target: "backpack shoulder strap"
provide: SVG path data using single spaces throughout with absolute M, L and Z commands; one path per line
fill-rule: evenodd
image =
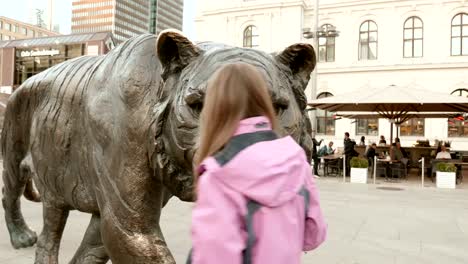
M 305 186 L 304 187 L 303 185 L 298 194 L 304 198 L 305 210 L 305 215 L 307 218 L 307 214 L 309 209 L 310 203 L 310 193 Z
M 247 204 L 247 214 L 245 220 L 246 220 L 245 225 L 246 223 L 247 235 L 247 244 L 245 249 L 243 252 L 243 264 L 251 264 L 252 262 L 252 250 L 254 245 L 256 241 L 255 232 L 254 234 L 253 218 L 254 214 L 261 208 L 260 204 L 252 200 L 249 200 Z
M 247 243 L 246 247 L 243 252 L 243 264 L 252 264 L 252 252 L 256 239 L 255 232 L 254 234 L 253 218 L 256 212 L 261 208 L 260 204 L 250 199 L 247 203 L 247 213 L 245 217 L 245 223 L 247 234 Z M 309 208 L 310 200 L 310 193 L 304 185 L 297 194 L 304 198 L 305 210 L 305 215 L 307 218 L 307 213 Z M 191 250 L 188 258 L 186 264 L 191 264 L 192 250 Z

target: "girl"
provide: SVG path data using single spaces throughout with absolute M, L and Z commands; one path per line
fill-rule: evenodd
M 290 137 L 279 138 L 276 133 L 277 125 L 274 111 L 265 81 L 255 67 L 242 63 L 228 64 L 220 69 L 209 83 L 201 116 L 199 149 L 195 158 L 195 173 L 197 177 L 197 200 L 192 216 L 192 230 L 193 250 L 188 262 L 198 264 L 239 264 L 244 263 L 293 264 L 300 263 L 301 252 L 316 249 L 326 238 L 326 227 L 319 204 L 318 194 L 311 171 L 309 162 L 302 148 Z

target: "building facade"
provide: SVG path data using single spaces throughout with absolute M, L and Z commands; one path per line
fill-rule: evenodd
M 1 16 L 0 17 L 0 41 L 5 40 L 10 40 L 30 38 L 34 38 L 48 36 L 55 36 L 60 34 L 37 26 L 19 21 Z
M 170 28 L 182 30 L 183 20 L 183 0 L 150 0 L 151 5 L 150 14 L 150 33 L 154 34 L 158 34 L 163 30 Z
M 131 37 L 139 35 L 148 32 L 149 0 L 74 0 L 72 3 L 72 33 L 79 33 L 102 32 L 107 31 L 112 32 L 117 42 L 121 42 Z
M 84 34 L 65 35 L 50 37 L 46 37 L 31 39 L 13 40 L 0 42 L 0 92 L 5 93 L 10 93 L 27 79 L 32 76 L 64 61 L 85 55 L 98 55 L 105 54 L 114 47 L 114 42 L 111 33 L 86 33 Z
M 468 96 L 468 20 L 468 2 L 447 0 L 434 1 L 430 0 L 321 0 L 319 11 L 319 27 L 323 33 L 319 35 L 319 62 L 317 68 L 317 92 L 313 95 L 309 86 L 306 92 L 309 100 L 352 92 L 358 93 L 362 87 L 379 87 L 393 84 L 464 96 Z M 280 51 L 290 44 L 298 42 L 308 42 L 312 44 L 314 40 L 305 38 L 314 28 L 314 1 L 234 0 L 206 0 L 199 3 L 195 22 L 198 41 L 212 40 L 237 46 L 257 48 L 269 52 Z M 412 145 L 417 139 L 442 140 L 451 140 L 453 149 L 468 150 L 468 122 L 448 119 L 427 119 L 411 119 L 398 128 L 403 145 Z M 347 119 L 335 120 L 333 113 L 317 110 L 315 125 L 317 137 L 335 141 L 341 146 L 345 131 L 357 140 L 364 135 L 368 141 L 378 141 L 378 135 L 390 136 L 390 123 L 384 119 L 351 120 Z M 338 36 L 327 32 L 339 32 Z
M 112 32 L 117 42 L 122 42 L 131 37 L 150 32 L 156 34 L 165 29 L 170 28 L 182 29 L 183 7 L 183 0 L 74 0 L 72 4 L 73 8 L 72 13 L 72 33 L 78 33 L 101 32 L 107 31 Z

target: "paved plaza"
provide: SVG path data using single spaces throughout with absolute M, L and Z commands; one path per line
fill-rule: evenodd
M 414 264 L 422 263 L 468 264 L 468 189 L 464 188 L 455 190 L 441 190 L 430 187 L 422 189 L 415 184 L 397 183 L 386 183 L 364 185 L 344 183 L 335 178 L 322 178 L 317 180 L 321 195 L 321 199 L 325 215 L 329 225 L 329 234 L 327 242 L 313 253 L 305 254 L 302 263 L 351 264 Z M 162 227 L 168 243 L 178 263 L 185 263 L 185 259 L 190 247 L 189 230 L 191 204 L 181 202 L 177 199 L 173 199 L 163 212 Z M 89 220 L 89 215 L 73 211 L 69 218 L 62 243 L 60 258 L 61 263 L 68 263 L 79 243 Z M 34 249 L 13 250 L 10 244 L 2 213 L 0 221 L 0 263 L 11 264 L 33 264 Z M 23 211 L 27 221 L 36 231 L 40 231 L 42 223 L 41 205 L 23 201 Z M 401 190 L 385 190 L 377 187 L 401 187 Z

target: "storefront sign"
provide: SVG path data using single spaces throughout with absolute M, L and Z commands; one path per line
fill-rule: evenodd
M 60 51 L 55 49 L 50 49 L 52 50 L 42 50 L 22 51 L 20 55 L 22 56 L 20 57 L 27 57 L 44 56 L 52 56 L 60 54 Z

